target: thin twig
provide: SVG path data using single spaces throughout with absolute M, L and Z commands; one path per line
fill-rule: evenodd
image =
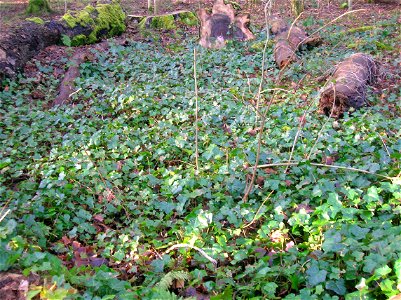
M 348 11 L 332 20 L 326 24 L 322 26 L 298 43 L 298 44 L 296 48 L 297 50 L 300 45 L 301 45 L 308 39 L 312 36 L 316 34 L 322 30 L 326 27 L 335 22 L 339 19 L 346 15 L 353 13 L 360 12 L 360 11 L 364 11 L 367 9 L 357 9 L 359 10 Z
M 262 203 L 255 214 L 255 215 L 251 221 L 251 222 L 246 225 L 242 227 L 244 229 L 252 225 L 256 220 L 263 206 L 267 201 L 268 200 L 269 200 L 271 195 L 272 195 L 274 191 L 271 191 Z
M 210 261 L 213 265 L 217 266 L 217 261 L 211 257 L 203 250 L 195 246 L 194 246 L 187 244 L 177 244 L 168 248 L 165 252 L 165 254 L 166 254 L 175 249 L 180 248 L 189 248 L 193 249 L 197 251 L 203 256 Z
M 295 19 L 292 23 L 289 30 L 288 29 L 287 40 L 288 40 L 290 36 L 292 30 L 295 24 L 302 15 L 303 13 L 302 11 Z
M 198 90 L 197 83 L 196 64 L 196 48 L 194 48 L 193 68 L 194 70 L 194 78 L 195 98 L 195 149 L 195 160 L 196 172 L 198 175 L 199 171 L 199 159 L 198 140 L 198 134 L 199 130 L 198 125 Z
M 9 209 L 7 209 L 3 214 L 3 209 L 2 212 L 0 214 L 0 224 L 2 222 L 4 218 L 8 215 L 11 210 Z
M 315 163 L 309 162 L 310 165 L 318 167 L 322 167 L 336 169 L 340 169 L 345 170 L 362 173 L 372 175 L 379 177 L 384 178 L 388 180 L 392 180 L 394 178 L 392 177 L 391 177 L 375 173 L 360 169 L 352 167 L 341 166 L 337 165 L 330 165 L 319 163 Z M 297 166 L 301 164 L 301 162 L 298 162 L 295 161 L 291 162 L 282 162 L 269 164 L 259 165 L 258 167 L 259 169 L 276 167 L 285 166 Z

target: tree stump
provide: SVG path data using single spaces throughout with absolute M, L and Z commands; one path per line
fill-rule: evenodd
M 340 117 L 352 107 L 357 109 L 363 106 L 366 102 L 367 86 L 376 82 L 378 75 L 378 69 L 377 65 L 371 56 L 361 53 L 357 53 L 352 55 L 339 64 L 330 79 L 330 83 L 321 93 L 319 104 L 319 111 L 331 117 Z
M 200 31 L 200 37 L 199 44 L 206 48 L 220 48 L 224 47 L 227 40 L 235 40 L 244 41 L 254 39 L 255 37 L 249 28 L 249 15 L 240 15 L 236 16 L 233 8 L 231 4 L 225 4 L 223 0 L 216 0 L 213 6 L 211 15 L 208 14 L 205 9 L 199 9 L 198 16 L 201 22 Z
M 110 4 L 100 4 L 95 7 L 88 6 L 83 10 L 79 12 L 68 12 L 59 20 L 55 21 L 45 22 L 37 18 L 33 18 L 31 22 L 24 22 L 19 24 L 15 27 L 6 35 L 0 39 L 0 81 L 6 77 L 14 77 L 19 70 L 33 57 L 41 50 L 51 45 L 59 43 L 63 35 L 68 36 L 72 46 L 94 43 L 105 37 L 110 37 L 122 33 L 125 29 L 125 14 L 119 4 L 114 2 Z
M 275 35 L 275 39 L 276 43 L 274 49 L 274 56 L 276 64 L 281 68 L 285 67 L 291 63 L 296 61 L 297 57 L 296 53 L 301 45 L 313 46 L 317 46 L 322 42 L 320 37 L 309 37 L 305 31 L 301 28 L 296 26 L 289 26 L 286 22 L 279 18 L 275 18 L 270 20 L 271 32 Z

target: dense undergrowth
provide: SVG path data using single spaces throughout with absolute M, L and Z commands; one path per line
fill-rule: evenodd
M 369 92 L 371 105 L 335 121 L 316 113 L 320 84 L 315 79 L 331 68 L 335 62 L 355 51 L 369 52 L 380 60 L 383 51 L 394 51 L 399 41 L 399 32 L 395 26 L 382 27 L 350 32 L 338 27 L 330 27 L 324 35 L 325 45 L 303 53 L 303 64 L 296 64 L 282 74 L 283 80 L 277 85 L 278 70 L 274 65 L 271 46 L 267 48 L 261 111 L 271 99 L 271 89 L 279 87 L 269 111 L 262 138 L 260 164 L 286 163 L 289 159 L 294 140 L 298 137 L 291 160 L 301 163 L 286 170 L 285 166 L 272 166 L 258 170 L 256 183 L 247 201 L 241 200 L 256 157 L 260 120 L 253 105 L 260 81 L 264 35 L 245 46 L 234 43 L 219 51 L 197 50 L 197 77 L 199 93 L 199 173 L 195 168 L 195 99 L 193 69 L 193 42 L 185 43 L 179 52 L 168 52 L 158 45 L 133 42 L 126 46 L 112 45 L 106 53 L 97 53 L 98 61 L 81 65 L 82 76 L 76 84 L 81 90 L 73 95 L 73 105 L 46 110 L 40 101 L 28 101 L 34 87 L 46 92 L 50 102 L 58 85 L 52 78 L 52 66 L 40 66 L 48 80 L 37 88 L 29 77 L 6 83 L 7 89 L 1 93 L 0 116 L 0 195 L 3 216 L 10 209 L 0 224 L 0 271 L 21 270 L 24 274 L 37 273 L 46 279 L 40 287 L 31 290 L 30 295 L 39 294 L 48 299 L 76 298 L 83 299 L 174 299 L 184 295 L 210 294 L 215 299 L 344 299 L 382 299 L 401 293 L 401 189 L 399 173 L 401 143 L 399 99 L 400 90 L 391 90 L 386 94 Z M 165 251 L 174 244 L 188 244 L 199 248 L 218 262 L 217 267 L 197 249 L 181 248 Z M 333 165 L 347 167 L 336 170 Z

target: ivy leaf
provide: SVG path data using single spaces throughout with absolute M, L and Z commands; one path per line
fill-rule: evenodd
M 346 290 L 345 283 L 344 279 L 340 279 L 338 280 L 332 280 L 327 282 L 326 284 L 326 288 L 333 291 L 338 295 L 342 295 L 341 296 L 346 294 Z
M 313 262 L 311 267 L 306 271 L 308 282 L 309 285 L 314 286 L 318 285 L 318 284 L 323 282 L 326 280 L 327 272 L 326 270 L 319 270 L 317 263 Z

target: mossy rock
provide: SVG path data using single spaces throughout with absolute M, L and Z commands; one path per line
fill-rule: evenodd
M 83 34 L 71 35 L 72 46 L 95 43 L 96 42 L 103 37 L 111 37 L 120 34 L 126 30 L 125 20 L 126 16 L 119 3 L 113 2 L 110 4 L 99 4 L 95 7 L 88 5 L 82 11 L 76 12 L 68 12 L 61 18 L 69 28 L 74 29 L 79 27 L 90 30 L 83 30 Z
M 41 25 L 45 24 L 45 21 L 42 19 L 38 17 L 33 17 L 31 18 L 27 18 L 24 20 L 28 21 Z
M 28 6 L 26 10 L 26 13 L 29 14 L 36 14 L 46 12 L 51 12 L 50 6 L 47 0 L 29 0 Z

